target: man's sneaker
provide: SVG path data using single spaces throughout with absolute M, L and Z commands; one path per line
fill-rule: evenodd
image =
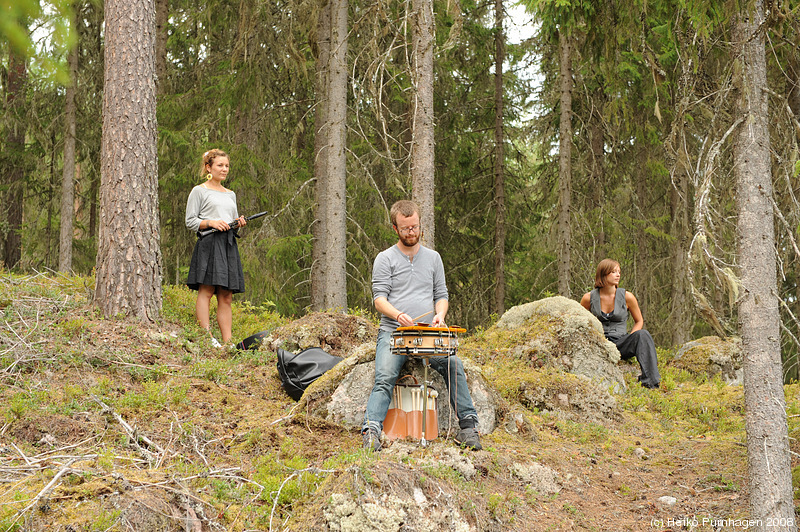
M 221 348 L 222 346 L 222 345 L 217 339 L 212 336 L 211 337 L 211 343 L 212 347 L 217 348 Z
M 480 440 L 479 434 L 476 428 L 473 427 L 461 429 L 455 438 L 456 443 L 457 443 L 463 447 L 469 448 L 473 450 L 481 450 L 482 446 Z
M 380 434 L 376 430 L 372 428 L 368 428 L 362 433 L 363 443 L 363 448 L 369 450 L 377 452 L 381 450 Z

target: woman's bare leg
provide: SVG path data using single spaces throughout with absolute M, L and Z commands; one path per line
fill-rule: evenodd
M 217 292 L 217 320 L 220 330 L 223 343 L 227 343 L 231 340 L 232 334 L 232 301 L 233 293 L 228 290 L 219 289 Z
M 215 292 L 215 287 L 201 284 L 198 289 L 198 293 L 196 303 L 196 315 L 199 325 L 207 330 L 210 330 L 210 301 Z

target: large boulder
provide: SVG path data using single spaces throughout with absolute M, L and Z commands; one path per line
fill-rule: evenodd
M 619 406 L 614 393 L 624 390 L 626 386 L 621 369 L 617 366 L 620 356 L 615 346 L 604 338 L 600 323 L 576 302 L 562 297 L 553 297 L 509 309 L 495 325 L 484 331 L 479 331 L 462 341 L 461 350 L 463 356 L 481 367 L 483 375 L 502 398 L 507 407 L 503 414 L 503 425 L 507 431 L 537 437 L 528 429 L 524 412 L 514 411 L 515 405 L 519 405 L 529 412 L 550 412 L 560 417 L 580 422 L 602 422 L 620 417 Z
M 722 380 L 731 385 L 741 385 L 743 381 L 742 358 L 742 346 L 741 339 L 737 337 L 728 337 L 724 339 L 717 336 L 707 336 L 684 344 L 678 349 L 669 364 L 674 367 L 688 371 L 695 375 L 705 375 L 709 377 L 720 375 Z
M 375 368 L 375 343 L 364 343 L 353 350 L 352 354 L 312 384 L 306 391 L 301 401 L 307 405 L 311 414 L 352 429 L 360 429 L 363 421 L 367 402 L 374 382 Z M 496 397 L 483 377 L 480 368 L 468 360 L 463 360 L 467 380 L 474 405 L 478 414 L 480 432 L 484 434 L 492 433 L 497 424 L 498 411 Z M 448 432 L 454 436 L 459 429 L 457 417 L 452 410 L 448 400 L 448 390 L 443 378 L 438 372 L 428 367 L 428 384 L 439 392 L 438 407 L 438 421 L 440 438 Z M 422 383 L 424 379 L 424 366 L 420 358 L 409 358 L 401 372 L 401 376 L 412 375 L 417 382 Z
M 331 354 L 344 358 L 350 355 L 356 347 L 364 343 L 375 343 L 377 338 L 377 327 L 365 318 L 359 316 L 335 313 L 314 312 L 306 315 L 283 326 L 274 330 L 268 337 L 264 339 L 263 344 L 267 349 L 275 351 L 279 348 L 295 353 L 310 347 L 319 347 Z
M 617 392 L 626 388 L 622 372 L 617 365 L 621 356 L 614 344 L 605 339 L 601 323 L 576 301 L 560 296 L 555 296 L 514 307 L 506 312 L 494 326 L 494 328 L 515 333 L 516 345 L 513 350 L 515 356 L 528 359 L 531 364 L 539 367 L 548 366 L 577 375 L 581 375 Z

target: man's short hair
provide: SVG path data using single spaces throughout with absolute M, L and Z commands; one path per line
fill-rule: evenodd
M 390 217 L 392 225 L 397 226 L 397 216 L 401 215 L 404 217 L 410 217 L 415 214 L 420 215 L 419 207 L 414 201 L 408 200 L 399 200 L 392 205 L 390 211 Z
M 615 268 L 620 268 L 620 263 L 612 259 L 607 258 L 602 260 L 601 260 L 597 267 L 596 273 L 595 284 L 595 288 L 603 288 L 605 285 L 605 280 L 606 276 L 612 272 Z

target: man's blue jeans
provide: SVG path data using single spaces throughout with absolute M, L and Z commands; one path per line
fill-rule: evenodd
M 391 350 L 391 332 L 380 330 L 377 339 L 375 363 L 375 382 L 368 401 L 362 431 L 371 428 L 380 433 L 391 401 L 391 395 L 396 381 L 408 357 L 403 355 L 392 355 Z M 448 387 L 450 403 L 457 415 L 460 422 L 471 419 L 477 427 L 478 417 L 471 398 L 462 363 L 456 355 L 448 357 L 429 357 L 430 365 L 442 375 Z

